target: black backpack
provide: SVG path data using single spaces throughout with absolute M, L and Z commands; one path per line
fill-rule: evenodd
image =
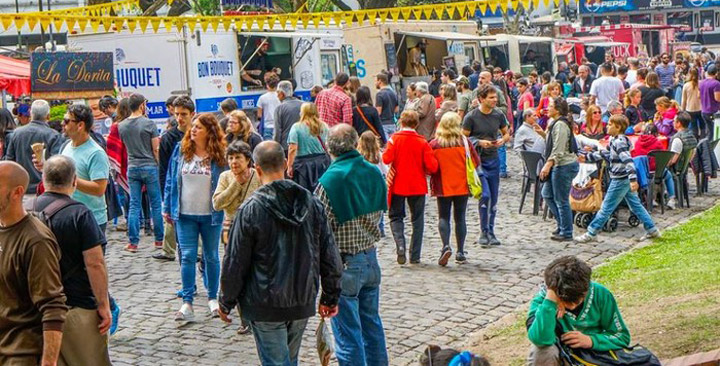
M 37 199 L 33 202 L 31 214 L 37 218 L 50 229 L 50 231 L 54 233 L 52 225 L 52 217 L 60 211 L 68 207 L 82 204 L 79 202 L 74 200 L 68 196 L 64 196 L 53 201 L 42 209 L 38 211 L 37 203 Z M 67 272 L 62 275 L 62 280 L 63 282 L 85 267 L 83 262 L 75 265 Z

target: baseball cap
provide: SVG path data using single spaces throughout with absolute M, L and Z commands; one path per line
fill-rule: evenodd
M 455 79 L 455 82 L 460 83 L 466 83 L 464 84 L 469 85 L 469 80 L 466 76 L 462 75 Z
M 18 116 L 30 116 L 30 106 L 25 104 L 18 106 L 17 112 Z

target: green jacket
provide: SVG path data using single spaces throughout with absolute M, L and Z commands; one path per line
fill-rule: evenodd
M 553 345 L 556 341 L 555 327 L 558 321 L 562 327 L 563 332 L 579 331 L 591 338 L 593 343 L 592 349 L 602 351 L 624 348 L 629 346 L 630 335 L 611 292 L 600 284 L 592 282 L 583 304 L 579 317 L 567 311 L 561 319 L 556 319 L 557 306 L 555 302 L 545 299 L 547 291 L 544 287 L 538 293 L 531 302 L 527 320 L 535 317 L 528 329 L 528 338 L 534 344 L 541 347 Z

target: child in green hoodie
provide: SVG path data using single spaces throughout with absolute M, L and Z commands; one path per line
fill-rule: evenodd
M 565 256 L 555 260 L 549 264 L 544 273 L 545 284 L 531 302 L 527 320 L 528 338 L 533 344 L 527 364 L 533 366 L 563 365 L 555 344 L 558 340 L 556 334 L 556 326 L 563 330 L 559 341 L 571 348 L 583 348 L 603 351 L 623 348 L 629 345 L 630 335 L 611 292 L 600 284 L 591 281 L 591 268 L 584 262 L 574 256 Z

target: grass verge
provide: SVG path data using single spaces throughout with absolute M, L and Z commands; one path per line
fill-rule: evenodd
M 615 294 L 625 321 L 630 329 L 633 343 L 640 343 L 652 350 L 662 359 L 667 359 L 720 348 L 720 255 L 720 206 L 716 206 L 686 223 L 664 232 L 662 238 L 656 240 L 650 245 L 629 252 L 611 260 L 595 269 L 593 273 L 594 280 L 605 285 Z M 521 311 L 491 326 L 470 341 L 470 349 L 489 358 L 493 365 L 522 366 L 530 344 L 527 340 L 524 325 L 526 311 Z

